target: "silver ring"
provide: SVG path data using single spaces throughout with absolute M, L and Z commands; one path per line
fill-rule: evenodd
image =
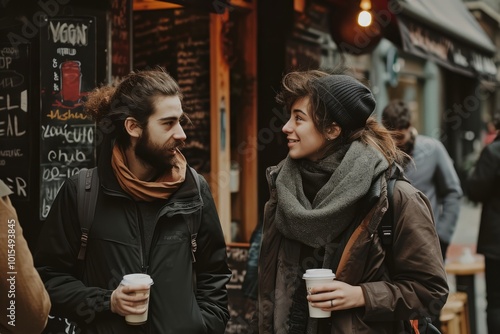
M 331 302 L 331 306 L 333 309 L 333 299 L 329 302 Z

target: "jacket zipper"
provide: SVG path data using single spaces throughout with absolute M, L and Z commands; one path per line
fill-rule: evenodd
M 145 249 L 144 230 L 142 214 L 138 205 L 136 203 L 135 208 L 136 206 L 136 211 L 138 222 L 139 236 L 140 234 L 139 243 L 139 254 L 141 261 L 141 273 L 147 274 L 149 267 L 149 266 L 146 262 L 145 253 L 146 255 Z M 151 333 L 151 328 L 150 321 L 148 321 L 143 325 L 146 333 Z
M 149 266 L 146 257 L 144 230 L 142 214 L 138 205 L 136 205 L 136 209 L 138 221 L 138 226 L 140 238 L 139 243 L 140 243 L 139 248 L 140 257 L 141 261 L 141 272 L 145 274 L 148 272 L 148 268 Z
M 155 246 L 158 241 L 159 235 L 159 234 L 157 231 L 157 226 L 159 222 L 161 216 L 158 215 L 156 218 L 155 226 L 153 231 L 153 235 L 149 249 L 149 252 L 147 260 L 145 257 L 144 261 L 147 261 L 147 268 L 149 268 L 149 264 L 151 260 L 151 255 L 153 247 Z

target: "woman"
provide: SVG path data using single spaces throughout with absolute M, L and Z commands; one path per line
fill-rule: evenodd
M 401 333 L 402 321 L 426 315 L 437 316 L 449 293 L 437 236 L 429 204 L 424 195 L 406 182 L 396 182 L 393 203 L 396 220 L 393 229 L 392 257 L 387 256 L 377 232 L 378 225 L 388 206 L 386 186 L 393 165 L 402 161 L 405 155 L 397 150 L 389 132 L 370 117 L 375 108 L 375 100 L 369 89 L 352 77 L 344 74 L 330 74 L 315 70 L 304 72 L 291 72 L 284 77 L 277 99 L 291 114 L 282 131 L 287 135 L 289 154 L 279 165 L 268 168 L 267 174 L 271 195 L 264 212 L 263 239 L 259 264 L 259 333 Z M 336 275 L 335 280 L 306 294 L 305 284 L 302 275 L 308 268 L 331 268 Z M 314 307 L 333 312 L 330 318 L 322 319 L 308 318 L 308 301 Z

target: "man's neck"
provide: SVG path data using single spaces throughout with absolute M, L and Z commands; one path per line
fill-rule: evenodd
M 157 176 L 157 171 L 152 167 L 146 164 L 135 155 L 133 148 L 130 147 L 125 150 L 125 163 L 128 168 L 139 180 L 144 181 L 150 181 Z

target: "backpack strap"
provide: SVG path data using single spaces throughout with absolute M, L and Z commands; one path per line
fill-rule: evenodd
M 387 248 L 392 245 L 393 233 L 394 216 L 393 201 L 393 196 L 396 179 L 390 178 L 387 183 L 387 187 L 388 207 L 386 213 L 385 213 L 379 226 L 379 235 L 381 239 L 383 246 Z
M 388 207 L 386 212 L 382 218 L 382 220 L 379 226 L 379 237 L 381 238 L 382 244 L 386 250 L 390 250 L 393 242 L 393 225 L 395 224 L 394 209 L 393 199 L 394 195 L 394 188 L 397 180 L 402 180 L 409 181 L 404 177 L 404 173 L 402 169 L 399 165 L 394 165 L 391 169 L 391 174 L 387 182 L 387 189 Z
M 77 189 L 77 210 L 81 231 L 81 242 L 78 256 L 78 260 L 83 261 L 85 258 L 89 232 L 93 221 L 97 201 L 99 180 L 98 175 L 96 171 L 96 167 L 89 169 L 83 168 L 79 171 Z
M 201 224 L 201 212 L 197 211 L 197 215 L 196 219 L 188 219 L 188 228 L 191 235 L 191 246 L 192 260 L 193 264 L 196 263 L 196 258 L 195 254 L 197 250 L 197 236 L 199 228 Z M 198 193 L 201 199 L 201 188 L 199 178 L 197 172 L 193 168 L 189 166 L 191 172 L 195 180 L 197 189 L 198 189 Z
M 195 254 L 197 250 L 197 237 L 198 231 L 201 225 L 201 221 L 202 217 L 201 210 L 197 210 L 196 215 L 198 216 L 193 219 L 189 219 L 187 224 L 190 235 L 191 233 L 191 237 L 190 244 L 191 242 L 192 265 L 192 284 L 194 293 L 196 294 L 197 288 L 196 260 Z M 189 166 L 192 175 L 195 180 L 196 186 L 201 200 L 201 187 L 199 177 L 197 173 L 193 168 Z

